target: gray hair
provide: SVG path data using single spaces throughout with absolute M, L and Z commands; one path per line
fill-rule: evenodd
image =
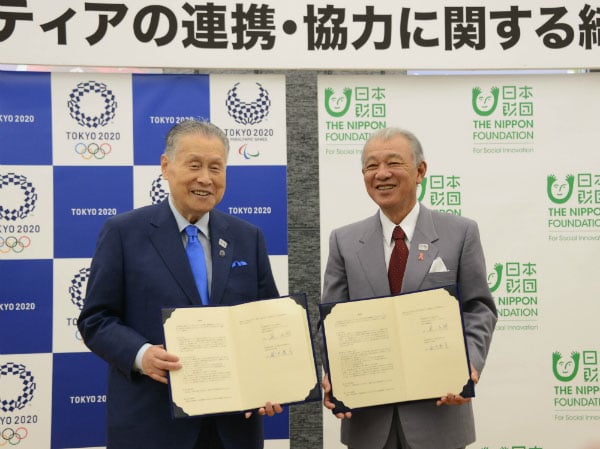
M 217 126 L 207 121 L 203 121 L 190 119 L 182 121 L 177 124 L 170 129 L 166 137 L 166 144 L 164 152 L 165 156 L 171 161 L 177 148 L 178 139 L 182 136 L 192 134 L 199 134 L 208 137 L 216 137 L 222 142 L 225 149 L 226 157 L 227 158 L 229 151 L 229 141 L 224 131 Z
M 426 159 L 425 158 L 422 146 L 418 138 L 410 131 L 397 127 L 387 127 L 374 132 L 373 132 L 365 143 L 361 159 L 361 163 L 364 164 L 364 149 L 372 140 L 379 139 L 386 141 L 400 135 L 404 137 L 408 140 L 410 149 L 411 149 L 416 168 L 417 166 Z

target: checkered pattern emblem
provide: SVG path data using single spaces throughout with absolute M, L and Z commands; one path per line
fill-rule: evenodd
M 240 98 L 239 89 L 239 82 L 228 92 L 226 100 L 226 107 L 229 114 L 236 122 L 245 125 L 252 125 L 257 124 L 263 121 L 269 113 L 271 102 L 268 92 L 260 83 L 256 82 L 258 89 L 258 97 L 251 101 L 246 101 Z
M 162 174 L 152 182 L 151 188 L 149 193 L 152 204 L 157 204 L 161 202 L 168 197 L 168 193 L 164 186 L 164 180 Z
M 92 81 L 79 83 L 76 88 L 72 90 L 67 103 L 70 115 L 79 124 L 88 128 L 95 128 L 107 125 L 114 117 L 117 109 L 117 102 L 114 94 L 104 83 Z M 95 111 L 84 111 L 84 104 L 92 103 L 101 104 L 103 111 L 99 114 Z
M 10 209 L 0 204 L 0 219 L 3 219 L 13 221 L 24 218 L 35 209 L 35 205 L 37 200 L 37 193 L 32 183 L 24 176 L 13 173 L 8 173 L 0 176 L 0 190 L 6 186 L 13 185 L 18 187 L 24 192 L 24 199 L 23 204 L 16 208 Z
M 5 396 L 9 394 L 13 395 L 17 392 L 13 391 L 9 392 L 0 390 L 0 409 L 4 412 L 11 412 L 22 409 L 33 398 L 33 394 L 36 388 L 36 384 L 30 371 L 28 371 L 24 365 L 10 362 L 0 366 L 0 378 L 10 376 L 14 376 L 21 382 L 22 386 L 21 390 L 17 397 L 9 399 Z
M 85 294 L 85 290 L 89 276 L 90 272 L 90 268 L 82 268 L 73 278 L 69 287 L 69 292 L 72 303 L 76 305 L 80 311 L 83 307 L 84 300 Z

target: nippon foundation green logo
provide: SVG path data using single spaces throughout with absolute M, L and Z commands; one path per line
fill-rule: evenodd
M 363 145 L 373 131 L 387 127 L 387 104 L 386 89 L 378 86 L 355 86 L 353 87 L 328 87 L 324 89 L 324 98 L 325 122 L 324 142 L 326 155 L 347 155 L 360 154 Z
M 508 261 L 506 262 L 497 262 L 492 271 L 488 273 L 487 278 L 488 285 L 495 299 L 499 320 L 496 330 L 505 331 L 538 331 L 539 304 L 537 266 L 536 262 L 526 261 Z
M 433 174 L 425 177 L 419 186 L 417 192 L 418 200 L 427 204 L 430 208 L 438 211 L 455 215 L 462 215 L 462 201 L 461 180 L 460 176 L 454 175 Z
M 336 90 L 332 88 L 325 88 L 325 108 L 328 115 L 335 118 L 340 118 L 346 115 L 350 108 L 352 99 L 352 89 L 346 87 L 340 92 L 336 92 Z
M 567 241 L 590 240 L 600 241 L 600 173 L 586 172 L 558 176 L 554 174 L 546 175 L 546 191 L 548 200 L 547 215 L 547 227 L 550 232 L 549 241 Z
M 534 90 L 532 86 L 511 84 L 502 86 L 492 86 L 484 88 L 476 86 L 471 89 L 471 103 L 473 111 L 472 127 L 473 153 L 485 155 L 496 154 L 529 153 L 534 151 L 535 126 L 534 117 Z
M 552 373 L 556 382 L 552 387 L 553 397 L 553 404 L 556 412 L 555 419 L 560 421 L 569 420 L 582 422 L 587 421 L 600 421 L 598 414 L 600 410 L 600 386 L 599 371 L 600 367 L 597 350 L 587 349 L 583 350 L 572 350 L 567 352 L 555 351 L 551 354 L 552 366 Z

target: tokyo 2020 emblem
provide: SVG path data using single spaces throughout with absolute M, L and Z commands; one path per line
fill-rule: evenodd
M 12 388 L 8 391 L 0 390 L 0 411 L 8 413 L 23 409 L 25 405 L 31 401 L 36 387 L 35 379 L 31 373 L 24 365 L 11 362 L 0 365 L 0 379 L 4 378 L 12 377 L 21 384 L 19 388 Z M 11 381 L 6 384 L 15 384 Z
M 255 83 L 258 88 L 257 96 L 253 99 L 242 99 L 239 89 L 241 83 L 237 82 L 228 92 L 226 100 L 226 105 L 229 115 L 238 123 L 245 125 L 252 125 L 260 123 L 268 116 L 270 110 L 271 102 L 268 91 L 258 82 Z
M 152 204 L 157 204 L 165 200 L 168 196 L 168 192 L 165 188 L 165 182 L 163 177 L 161 173 L 157 178 L 153 180 L 149 194 Z
M 80 125 L 89 128 L 98 128 L 106 125 L 115 117 L 117 106 L 116 98 L 112 91 L 104 83 L 95 81 L 86 81 L 78 84 L 76 88 L 72 90 L 67 103 L 70 115 Z
M 29 215 L 35 208 L 37 197 L 36 191 L 33 185 L 25 176 L 12 173 L 0 174 L 0 190 L 8 186 L 15 186 L 22 190 L 23 196 L 23 202 L 17 208 L 8 208 L 1 204 L 0 205 L 0 219 L 15 221 L 19 219 L 23 219 Z
M 80 311 L 83 308 L 85 292 L 85 287 L 86 287 L 90 272 L 90 268 L 82 268 L 75 275 L 71 280 L 69 288 L 69 293 L 72 303 L 77 306 Z

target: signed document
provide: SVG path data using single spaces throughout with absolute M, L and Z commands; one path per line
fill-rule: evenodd
M 459 301 L 445 288 L 440 288 L 397 296 L 321 304 L 325 346 L 333 399 L 338 411 L 384 404 L 443 397 L 448 393 L 460 393 L 465 397 L 474 396 Z
M 243 411 L 263 407 L 267 401 L 282 404 L 320 400 L 320 386 L 317 375 L 314 353 L 304 295 L 256 301 L 233 306 L 213 307 L 194 307 L 163 309 L 163 326 L 167 350 L 180 357 L 182 369 L 170 372 L 170 388 L 174 417 L 183 417 Z

